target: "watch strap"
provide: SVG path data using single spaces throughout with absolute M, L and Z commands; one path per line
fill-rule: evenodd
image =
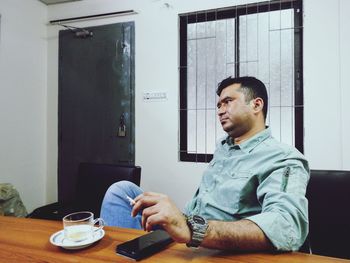
M 189 247 L 199 247 L 202 242 L 205 236 L 208 227 L 208 223 L 203 217 L 196 215 L 186 216 L 187 223 L 191 231 L 191 238 L 190 242 L 186 244 Z

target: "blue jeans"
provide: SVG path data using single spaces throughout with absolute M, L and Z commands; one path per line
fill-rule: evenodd
M 104 199 L 102 203 L 101 212 L 101 217 L 105 222 L 106 225 L 111 226 L 116 226 L 126 228 L 142 229 L 141 224 L 141 212 L 135 217 L 131 217 L 132 206 L 125 196 L 127 195 L 133 199 L 142 193 L 143 193 L 142 189 L 136 185 L 128 181 L 120 181 L 110 186 L 105 195 Z

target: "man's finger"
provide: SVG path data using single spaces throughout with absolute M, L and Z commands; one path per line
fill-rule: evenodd
M 143 210 L 142 215 L 141 226 L 142 224 L 143 229 L 146 229 L 146 226 L 145 226 L 148 219 L 148 217 L 149 217 L 155 214 L 159 213 L 159 208 L 156 204 L 155 206 L 152 206 L 147 208 Z
M 158 225 L 163 225 L 164 221 L 164 217 L 159 213 L 152 214 L 154 215 L 149 216 L 145 222 L 144 230 L 149 232 L 153 230 L 153 226 Z
M 145 197 L 160 197 L 164 195 L 158 193 L 152 192 L 143 192 L 143 193 L 139 195 L 134 199 L 135 201 L 136 202 L 141 199 Z
M 135 203 L 133 206 L 133 208 L 131 214 L 133 217 L 137 215 L 137 214 L 141 209 L 145 209 L 146 208 L 154 205 L 157 204 L 157 203 L 159 199 L 152 196 L 143 196 L 137 200 L 137 202 L 135 198 Z

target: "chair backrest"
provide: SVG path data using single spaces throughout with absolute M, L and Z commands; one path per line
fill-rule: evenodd
M 309 237 L 312 253 L 321 255 L 345 258 L 350 258 L 349 240 L 350 236 L 350 171 L 320 170 L 311 170 L 311 175 L 306 195 L 309 201 L 309 218 L 310 226 Z
M 94 213 L 95 217 L 99 217 L 101 205 L 106 191 L 113 183 L 124 180 L 130 181 L 140 186 L 141 167 L 137 166 L 123 166 L 107 164 L 85 163 L 81 163 L 79 166 L 79 172 L 74 205 L 78 210 L 88 210 Z

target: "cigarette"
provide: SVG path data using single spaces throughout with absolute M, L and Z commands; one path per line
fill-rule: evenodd
M 127 195 L 126 196 L 127 199 L 130 203 L 130 205 L 134 205 L 136 203 L 132 198 Z

